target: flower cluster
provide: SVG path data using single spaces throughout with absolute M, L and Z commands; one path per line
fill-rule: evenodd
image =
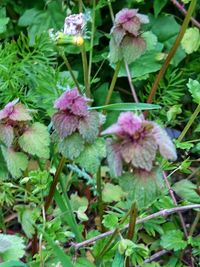
M 64 34 L 69 35 L 83 35 L 84 29 L 86 24 L 83 13 L 78 13 L 80 14 L 73 14 L 65 18 L 64 29 Z
M 71 135 L 76 132 L 79 132 L 82 137 L 85 141 L 90 143 L 93 142 L 98 134 L 98 128 L 100 124 L 100 120 L 99 115 L 96 111 L 89 111 L 87 104 L 90 100 L 80 95 L 76 87 L 74 89 L 64 92 L 55 102 L 54 107 L 59 110 L 54 114 L 52 118 L 52 122 L 54 127 L 58 133 L 61 139 L 63 139 Z
M 141 25 L 149 22 L 147 15 L 138 14 L 138 9 L 123 9 L 117 13 L 115 19 L 113 28 L 111 30 L 110 53 L 110 58 L 111 62 L 115 63 L 123 58 L 128 63 L 132 62 L 143 54 L 146 48 L 146 43 L 144 39 L 140 35 L 141 29 Z
M 108 163 L 113 175 L 118 176 L 122 175 L 122 166 L 123 162 L 131 165 L 132 167 L 142 169 L 147 171 L 151 171 L 156 155 L 157 150 L 159 149 L 160 153 L 164 158 L 172 160 L 176 160 L 177 157 L 175 148 L 170 138 L 165 131 L 157 124 L 153 122 L 145 120 L 142 116 L 138 116 L 130 112 L 124 112 L 120 114 L 117 122 L 109 127 L 109 128 L 102 132 L 101 134 L 114 135 L 115 139 L 107 138 L 107 145 Z

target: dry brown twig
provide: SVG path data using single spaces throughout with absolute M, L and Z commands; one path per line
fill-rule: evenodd
M 200 209 L 200 204 L 191 204 L 193 205 L 189 205 L 177 207 L 169 209 L 164 209 L 162 210 L 147 216 L 145 218 L 137 219 L 136 224 L 140 224 L 147 221 L 157 217 L 161 216 L 165 217 L 178 212 L 183 212 L 192 209 Z M 71 243 L 71 248 L 72 246 L 75 250 L 79 250 L 82 247 L 87 246 L 92 243 L 94 243 L 98 240 L 106 237 L 113 234 L 115 230 L 111 230 L 104 233 L 98 235 L 90 239 L 83 241 L 79 243 Z M 129 226 L 129 224 L 128 224 L 124 226 L 120 231 L 126 230 Z

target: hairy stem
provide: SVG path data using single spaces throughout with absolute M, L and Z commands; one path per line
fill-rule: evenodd
M 124 61 L 125 66 L 127 74 L 129 85 L 130 86 L 134 101 L 137 103 L 139 102 L 135 89 L 132 82 L 131 74 L 129 68 L 129 67 L 126 61 Z
M 81 90 L 78 82 L 74 74 L 70 64 L 63 50 L 62 49 L 58 49 L 59 53 L 61 56 L 71 76 L 75 84 L 75 85 L 77 88 L 79 92 L 80 94 L 81 92 Z
M 163 176 L 168 189 L 173 202 L 177 207 L 178 205 L 176 198 L 172 189 L 169 182 L 167 177 L 165 173 L 166 172 L 163 172 Z M 181 212 L 178 211 L 177 213 L 178 213 L 182 227 L 186 238 L 188 237 L 187 229 L 182 215 Z
M 83 67 L 84 81 L 86 93 L 86 95 L 89 99 L 91 95 L 90 91 L 90 87 L 88 79 L 88 66 L 86 53 L 84 43 L 81 48 L 81 52 L 82 60 Z
M 109 88 L 105 103 L 105 105 L 108 105 L 110 102 L 111 97 L 114 89 L 115 85 L 118 75 L 122 62 L 120 61 L 119 61 L 116 66 L 114 74 Z
M 179 11 L 185 15 L 187 14 L 187 12 L 184 7 L 182 3 L 181 5 L 177 0 L 171 0 L 171 1 L 179 10 Z M 192 23 L 200 29 L 200 24 L 195 18 L 191 17 L 190 19 Z
M 132 205 L 130 213 L 130 217 L 128 230 L 127 237 L 130 240 L 132 240 L 134 234 L 136 221 L 137 215 L 137 209 L 135 201 Z M 128 256 L 126 259 L 125 266 L 128 267 L 130 266 L 130 261 Z
M 196 5 L 197 0 L 191 0 L 191 2 L 186 16 L 184 20 L 179 33 L 176 39 L 174 44 L 170 50 L 167 57 L 158 74 L 151 89 L 147 102 L 148 103 L 152 103 L 157 90 L 159 84 L 165 72 L 168 67 L 170 62 L 177 50 L 183 37 L 185 32 L 187 28 L 191 17 Z M 144 112 L 144 115 L 147 116 L 148 114 L 148 110 Z
M 62 155 L 62 157 L 56 170 L 56 171 L 53 181 L 51 185 L 50 190 L 48 195 L 44 206 L 45 212 L 47 211 L 50 205 L 53 198 L 54 193 L 59 179 L 60 173 L 61 173 L 65 163 L 65 159 Z
M 88 69 L 88 82 L 90 86 L 91 75 L 92 63 L 93 49 L 94 39 L 95 31 L 95 27 L 96 11 L 96 0 L 93 0 L 93 4 L 92 11 L 93 9 L 92 16 L 92 24 L 91 33 L 90 48 L 89 58 Z
M 97 194 L 98 208 L 99 214 L 98 212 L 100 219 L 100 228 L 102 232 L 103 228 L 102 226 L 103 212 L 103 208 L 102 193 L 102 185 L 101 172 L 101 168 L 99 168 L 97 172 L 96 179 L 98 180 L 96 181 L 97 187 Z

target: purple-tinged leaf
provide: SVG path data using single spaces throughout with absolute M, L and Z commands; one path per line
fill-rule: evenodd
M 78 117 L 74 115 L 63 111 L 58 111 L 60 112 L 55 113 L 52 118 L 52 122 L 54 127 L 58 133 L 61 138 L 64 138 L 70 135 L 76 131 L 78 127 L 79 123 L 79 121 Z
M 107 149 L 107 159 L 110 171 L 111 176 L 116 177 L 120 176 L 122 173 L 122 157 L 120 151 L 120 145 L 121 144 L 117 143 L 111 139 L 107 139 L 106 141 Z
M 88 116 L 84 118 L 83 117 L 81 121 L 80 119 L 79 126 L 79 131 L 81 135 L 86 142 L 91 143 L 95 140 L 99 133 L 100 119 L 98 112 L 95 111 L 91 111 L 88 115 Z
M 12 143 L 14 138 L 13 127 L 9 125 L 0 124 L 0 141 L 1 141 L 8 147 L 10 147 Z

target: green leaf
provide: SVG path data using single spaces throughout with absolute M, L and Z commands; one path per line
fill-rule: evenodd
M 13 260 L 17 260 L 21 258 L 25 253 L 25 248 L 24 244 L 23 239 L 15 235 L 0 234 L 0 244 L 2 244 L 0 252 L 0 257 L 2 257 L 4 261 Z M 3 244 L 5 244 L 4 250 L 3 248 Z
M 95 265 L 87 259 L 85 258 L 78 258 L 74 266 L 75 267 L 95 267 Z
M 67 137 L 60 142 L 59 145 L 59 151 L 65 158 L 73 160 L 73 159 L 77 158 L 84 149 L 84 141 L 80 135 L 81 134 L 75 133 L 68 137 Z
M 190 54 L 198 50 L 198 49 L 200 45 L 200 33 L 198 28 L 194 27 L 190 28 L 188 28 L 185 33 L 181 42 L 182 47 L 188 55 L 189 54 Z
M 88 109 L 92 110 L 97 109 L 103 110 L 107 110 L 124 111 L 128 111 L 145 110 L 158 109 L 162 108 L 158 105 L 153 104 L 139 103 L 114 103 L 116 104 L 104 105 L 105 106 L 91 107 Z
M 17 178 L 21 176 L 23 171 L 25 171 L 28 165 L 28 157 L 22 152 L 16 152 L 12 149 L 7 149 L 3 146 L 1 146 L 3 156 L 6 162 L 7 166 L 8 169 L 12 176 Z
M 121 199 L 124 195 L 124 193 L 122 189 L 119 185 L 114 185 L 110 183 L 106 183 L 104 186 L 102 193 L 102 198 L 104 202 L 109 203 L 113 202 L 114 201 L 120 201 Z
M 62 266 L 73 267 L 75 266 L 73 265 L 71 260 L 69 256 L 58 246 L 46 232 L 45 232 L 43 233 L 45 238 L 52 249 L 52 252 L 57 259 L 57 260 L 61 262 Z
M 19 139 L 19 144 L 24 151 L 32 155 L 35 155 L 39 157 L 45 158 L 49 158 L 49 149 L 50 139 L 48 130 L 46 126 L 38 122 L 32 124 L 23 134 Z
M 182 112 L 181 106 L 183 105 L 173 105 L 167 112 L 167 120 L 169 121 L 171 121 L 175 120 L 177 115 L 182 113 Z
M 158 15 L 165 6 L 167 4 L 168 0 L 155 0 L 153 1 L 153 5 L 155 16 L 156 18 Z
M 188 81 L 187 86 L 188 87 L 194 101 L 195 102 L 198 104 L 200 104 L 200 83 L 196 80 L 189 79 L 189 83 Z
M 8 18 L 10 17 L 6 17 L 6 9 L 5 7 L 1 7 L 0 10 L 0 34 L 1 34 L 5 32 L 6 32 L 7 28 L 8 27 L 6 27 L 10 19 Z
M 35 232 L 35 222 L 36 220 L 39 216 L 39 212 L 37 209 L 33 209 L 28 206 L 21 205 L 17 205 L 15 209 L 17 210 L 19 222 L 20 222 L 23 230 L 28 238 L 31 238 Z
M 116 215 L 112 214 L 108 214 L 103 216 L 103 220 L 102 222 L 105 227 L 109 229 L 111 229 L 115 228 L 118 224 L 118 217 Z
M 87 221 L 88 219 L 87 215 L 85 213 L 88 207 L 88 201 L 86 197 L 79 197 L 76 192 L 75 194 L 71 194 L 70 198 L 70 202 L 72 210 L 75 212 L 76 212 L 77 216 L 79 219 L 79 220 L 83 221 Z
M 191 181 L 184 179 L 174 184 L 172 188 L 176 193 L 178 195 L 185 200 L 186 200 L 193 203 L 200 203 L 200 196 L 197 192 L 197 185 L 193 184 Z
M 0 267 L 28 267 L 26 264 L 20 261 L 16 261 L 12 260 L 11 261 L 7 261 L 3 263 L 0 263 Z
M 105 142 L 103 138 L 99 138 L 92 144 L 87 144 L 84 149 L 81 153 L 79 157 L 75 160 L 76 164 L 78 164 L 87 171 L 91 173 L 96 173 L 100 165 L 101 161 L 105 156 L 106 158 L 106 151 Z
M 0 124 L 0 141 L 1 141 L 5 144 L 6 144 L 7 147 L 10 147 L 12 143 L 14 138 L 13 127 L 12 127 L 8 125 L 6 125 Z
M 138 208 L 142 208 L 150 206 L 158 197 L 162 194 L 164 186 L 162 172 L 158 167 L 157 169 L 155 169 L 150 172 L 143 171 L 139 171 L 134 173 L 126 173 L 119 177 L 119 183 L 123 190 L 123 191 L 127 193 L 127 198 L 133 202 L 134 200 L 137 204 Z
M 112 267 L 117 267 L 115 266 L 120 267 L 124 267 L 124 260 L 125 260 L 123 255 L 122 255 L 117 251 L 116 251 L 114 259 L 112 263 Z
M 176 251 L 184 249 L 187 245 L 187 242 L 183 240 L 184 235 L 183 234 L 180 230 L 176 229 L 176 230 L 167 231 L 164 235 L 162 235 L 160 244 L 161 244 L 162 247 L 169 250 L 173 250 Z

